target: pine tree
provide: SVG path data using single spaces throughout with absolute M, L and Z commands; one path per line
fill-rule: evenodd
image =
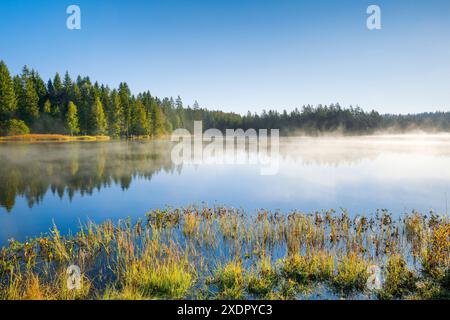
M 22 89 L 19 101 L 19 108 L 18 110 L 20 118 L 25 121 L 28 126 L 32 125 L 39 117 L 39 105 L 38 107 L 39 99 L 38 95 L 36 92 L 35 86 L 31 77 L 31 75 L 27 68 L 28 67 L 24 67 L 21 80 Z
M 180 110 L 184 107 L 183 106 L 182 100 L 180 96 L 178 96 L 175 103 L 177 109 Z
M 77 83 L 74 83 L 72 87 L 72 98 L 74 103 L 76 104 L 80 102 L 81 98 L 81 92 L 79 87 Z
M 77 103 L 80 122 L 80 131 L 86 134 L 89 132 L 89 117 L 92 105 L 95 101 L 95 97 L 93 94 L 92 86 L 89 78 L 87 77 L 82 79 L 78 77 L 77 84 L 78 88 L 79 86 L 80 92 L 80 99 Z
M 123 110 L 121 104 L 121 100 L 117 91 L 115 90 L 114 90 L 111 95 L 111 102 L 110 119 L 109 132 L 112 137 L 120 137 L 121 133 L 123 132 L 124 124 L 124 117 Z
M 174 98 L 167 99 L 169 98 L 164 98 L 162 102 L 162 110 L 166 118 L 166 122 L 165 129 L 167 133 L 168 133 L 172 132 L 174 128 L 179 128 L 180 126 L 180 119 L 177 115 L 175 108 L 175 103 L 173 99 Z
M 64 77 L 63 88 L 61 95 L 62 105 L 67 106 L 69 105 L 69 102 L 74 100 L 73 91 L 73 85 L 72 80 L 68 72 L 67 70 Z
M 51 110 L 52 110 L 50 101 L 51 100 L 47 99 L 44 104 L 43 109 L 43 113 L 49 115 L 51 114 Z
M 8 69 L 6 65 L 3 61 L 0 61 L 0 120 L 6 120 L 11 118 L 17 107 L 17 101 L 14 90 L 14 83 L 12 79 Z
M 52 112 L 53 116 L 58 118 L 62 118 L 63 102 L 63 86 L 59 73 L 56 73 L 52 84 L 49 88 L 49 93 L 51 104 L 53 108 Z
M 78 134 L 80 130 L 79 129 L 79 125 L 77 108 L 75 104 L 71 101 L 70 101 L 68 105 L 66 117 L 66 126 L 68 131 L 70 135 Z
M 153 108 L 152 120 L 153 128 L 153 136 L 158 137 L 162 137 L 165 133 L 165 118 L 160 106 L 155 103 L 154 107 Z
M 89 117 L 89 132 L 94 135 L 105 135 L 107 132 L 107 121 L 104 113 L 103 106 L 101 102 L 99 97 L 97 96 L 94 103 L 92 104 Z
M 127 84 L 125 83 L 120 83 L 119 86 L 119 94 L 123 111 L 124 117 L 124 128 L 123 135 L 128 136 L 130 132 L 131 120 L 131 115 L 130 96 L 131 94 Z
M 181 98 L 182 97 L 178 96 L 175 102 L 176 112 L 178 116 L 177 122 L 178 122 L 176 126 L 178 128 L 182 128 L 180 127 L 186 126 L 185 111 L 183 107 L 183 103 Z
M 193 109 L 196 110 L 200 109 L 199 108 L 199 104 L 196 99 L 193 105 Z
M 150 129 L 150 125 L 144 105 L 141 100 L 138 100 L 132 104 L 133 108 L 131 110 L 132 114 L 131 115 L 131 133 L 134 135 L 142 136 L 143 135 L 150 135 L 151 130 Z
M 56 133 L 58 130 L 59 125 L 58 127 L 57 125 L 55 129 L 55 119 L 53 119 L 52 114 L 52 107 L 49 99 L 47 99 L 44 103 L 42 112 L 40 116 L 39 123 L 39 128 L 40 132 L 45 133 Z
M 39 100 L 38 104 L 40 112 L 43 112 L 45 102 L 48 98 L 47 93 L 47 89 L 44 82 L 40 76 L 39 73 L 32 69 L 31 73 L 31 77 L 34 84 L 35 89 L 38 96 Z

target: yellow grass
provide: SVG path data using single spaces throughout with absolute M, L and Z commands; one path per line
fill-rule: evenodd
M 61 142 L 82 141 L 108 141 L 110 138 L 107 136 L 72 136 L 57 134 L 26 134 L 24 135 L 19 135 L 0 137 L 0 142 Z

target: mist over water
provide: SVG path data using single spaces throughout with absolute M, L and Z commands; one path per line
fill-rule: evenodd
M 171 159 L 172 142 L 166 141 L 129 142 L 121 141 L 86 143 L 0 144 L 0 244 L 4 244 L 11 238 L 22 240 L 47 232 L 54 222 L 63 232 L 76 231 L 79 224 L 89 220 L 98 221 L 143 217 L 148 210 L 168 206 L 207 205 L 222 205 L 246 209 L 250 214 L 261 208 L 286 212 L 293 210 L 308 212 L 345 208 L 352 214 L 373 214 L 378 209 L 386 209 L 396 215 L 415 210 L 426 212 L 431 210 L 446 214 L 450 193 L 450 135 L 436 135 L 381 135 L 358 137 L 323 137 L 319 138 L 293 137 L 280 139 L 279 173 L 275 175 L 262 176 L 258 164 L 189 164 L 175 165 Z

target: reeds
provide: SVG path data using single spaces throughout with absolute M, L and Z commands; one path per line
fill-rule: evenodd
M 155 210 L 148 213 L 145 219 L 112 222 L 108 221 L 98 225 L 90 222 L 81 226 L 75 235 L 61 235 L 55 225 L 48 234 L 22 243 L 12 241 L 0 250 L 0 299 L 183 299 L 242 299 L 246 298 L 265 299 L 293 299 L 306 298 L 311 292 L 329 298 L 351 298 L 355 295 L 385 299 L 428 299 L 449 297 L 450 231 L 449 217 L 434 214 L 426 216 L 415 212 L 396 220 L 385 210 L 373 216 L 352 216 L 348 213 L 331 211 L 309 214 L 260 211 L 256 214 L 247 214 L 240 210 L 217 207 L 188 208 Z M 382 269 L 382 288 L 374 292 L 367 289 L 368 267 L 375 264 Z M 81 268 L 81 287 L 78 291 L 67 288 L 67 267 L 74 264 Z

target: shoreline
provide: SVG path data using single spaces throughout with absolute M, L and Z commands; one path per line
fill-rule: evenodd
M 148 136 L 135 136 L 127 138 L 113 138 L 109 136 L 91 136 L 87 135 L 79 136 L 73 136 L 58 134 L 25 134 L 27 135 L 0 136 L 0 143 L 42 143 L 61 142 L 59 143 L 68 142 L 92 142 L 115 141 L 144 141 L 167 140 L 171 139 L 167 136 L 155 138 Z
M 72 142 L 76 141 L 80 142 L 99 141 L 109 141 L 111 137 L 105 136 L 73 136 L 58 134 L 25 134 L 27 135 L 22 135 L 6 136 L 0 137 L 0 142 Z
M 163 136 L 155 138 L 150 136 L 133 136 L 126 138 L 115 138 L 108 136 L 91 136 L 87 135 L 77 136 L 72 136 L 60 134 L 26 134 L 24 135 L 0 136 L 0 143 L 30 143 L 63 142 L 90 142 L 113 141 L 143 141 L 166 140 L 170 140 L 170 136 Z M 319 135 L 280 135 L 280 138 L 289 139 L 297 138 L 326 140 L 331 139 L 338 141 L 341 139 L 356 139 L 360 138 L 371 139 L 397 139 L 440 138 L 450 138 L 450 133 L 446 132 L 426 133 L 428 132 L 406 132 L 404 133 L 388 133 L 384 134 L 378 133 L 354 135 L 356 134 L 342 135 L 325 134 Z

